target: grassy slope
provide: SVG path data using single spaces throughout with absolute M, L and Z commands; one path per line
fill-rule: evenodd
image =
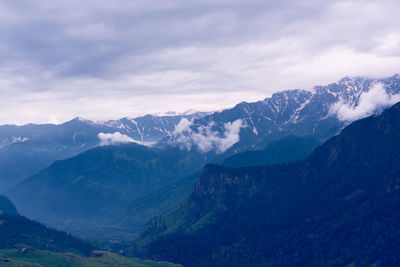
M 81 267 L 85 266 L 96 267 L 108 266 L 106 267 L 119 266 L 144 267 L 166 267 L 181 266 L 166 262 L 141 261 L 143 260 L 124 257 L 116 254 L 105 252 L 96 251 L 95 253 L 99 257 L 83 257 L 68 253 L 56 253 L 48 251 L 38 250 L 30 250 L 25 253 L 17 252 L 7 249 L 9 250 L 0 250 L 0 266 L 41 266 L 45 267 L 50 266 L 67 267 Z

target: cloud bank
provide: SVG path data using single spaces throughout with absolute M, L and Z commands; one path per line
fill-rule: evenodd
M 310 88 L 314 85 L 333 82 L 345 76 L 366 76 L 381 77 L 394 75 L 400 68 L 400 0 L 338 0 L 333 1 L 311 0 L 304 1 L 292 0 L 271 1 L 267 0 L 192 0 L 147 1 L 143 0 L 100 0 L 94 1 L 70 0 L 0 1 L 0 123 L 29 123 L 61 122 L 80 116 L 94 120 L 116 119 L 127 116 L 134 117 L 148 113 L 164 112 L 172 110 L 182 112 L 190 108 L 201 110 L 217 110 L 230 107 L 242 101 L 258 101 L 277 91 L 294 88 Z
M 382 83 L 377 83 L 372 85 L 369 91 L 361 94 L 359 98 L 358 103 L 347 103 L 342 99 L 341 99 L 331 107 L 330 114 L 336 114 L 339 120 L 344 121 L 353 121 L 369 116 L 386 108 L 400 101 L 400 94 L 395 95 L 391 95 L 387 93 Z
M 241 119 L 236 120 L 232 122 L 225 123 L 222 133 L 219 132 L 212 129 L 215 124 L 211 123 L 206 126 L 197 126 L 187 119 L 183 118 L 178 125 L 177 125 L 173 134 L 173 143 L 179 146 L 183 149 L 191 150 L 195 146 L 200 152 L 206 153 L 214 150 L 218 153 L 223 153 L 235 144 L 240 141 L 240 129 L 245 126 Z M 196 131 L 192 130 L 195 126 Z

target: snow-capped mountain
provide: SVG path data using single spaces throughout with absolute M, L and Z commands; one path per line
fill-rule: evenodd
M 154 143 L 165 145 L 179 146 L 183 149 L 195 149 L 202 153 L 221 154 L 227 156 L 249 149 L 263 148 L 271 142 L 292 134 L 298 136 L 313 135 L 322 141 L 336 134 L 351 121 L 378 112 L 400 100 L 400 74 L 386 79 L 372 79 L 359 77 L 351 78 L 347 77 L 325 86 L 316 86 L 310 90 L 289 90 L 276 93 L 264 100 L 252 103 L 241 102 L 233 108 L 213 113 L 191 113 L 178 115 L 170 113 L 165 116 L 146 115 L 142 117 L 105 121 L 92 121 L 78 118 L 59 125 L 50 124 L 17 126 L 9 125 L 0 126 L 0 190 L 36 173 L 54 161 L 71 157 L 99 145 L 123 142 L 137 142 L 141 144 Z
M 343 127 L 353 120 L 376 113 L 400 100 L 400 74 L 386 79 L 373 79 L 358 77 L 351 78 L 347 77 L 325 86 L 316 86 L 310 90 L 291 90 L 275 93 L 270 97 L 258 102 L 250 103 L 243 102 L 230 109 L 215 113 L 193 121 L 181 123 L 169 142 L 187 149 L 196 148 L 201 151 L 206 152 L 214 150 L 225 153 L 229 148 L 231 153 L 254 148 L 262 148 L 270 142 L 290 134 L 299 136 L 312 135 L 324 140 L 339 132 Z M 230 140 L 236 141 L 231 147 L 220 149 L 223 143 Z M 236 122 L 238 129 L 232 129 L 232 125 Z

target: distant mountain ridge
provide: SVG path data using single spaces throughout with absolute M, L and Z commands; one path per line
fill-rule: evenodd
M 59 125 L 49 124 L 44 124 L 40 125 L 30 124 L 21 126 L 9 125 L 0 126 L 0 192 L 7 187 L 11 186 L 49 166 L 53 161 L 69 158 L 97 146 L 102 142 L 99 138 L 99 133 L 111 134 L 118 132 L 140 143 L 145 142 L 156 142 L 172 134 L 175 127 L 183 117 L 192 120 L 201 117 L 209 113 L 197 112 L 198 113 L 170 116 L 158 116 L 148 115 L 136 118 L 125 118 L 103 122 L 86 120 L 82 118 L 77 118 Z

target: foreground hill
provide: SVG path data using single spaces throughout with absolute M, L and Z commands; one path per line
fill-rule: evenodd
M 72 252 L 84 255 L 89 255 L 94 248 L 93 246 L 70 235 L 64 232 L 62 232 L 49 228 L 42 224 L 28 219 L 28 218 L 18 215 L 14 206 L 6 197 L 0 195 L 0 249 L 11 249 L 16 245 L 23 244 L 26 246 L 58 252 Z
M 22 244 L 39 249 L 44 249 L 59 252 L 72 252 L 85 255 L 89 255 L 91 251 L 95 248 L 89 244 L 74 237 L 64 232 L 61 232 L 47 227 L 40 223 L 30 220 L 23 216 L 3 214 L 0 217 L 0 249 L 9 249 L 14 247 L 15 245 Z
M 28 219 L 22 216 L 16 215 L 16 210 L 12 203 L 4 196 L 0 196 L 0 266 L 100 266 L 113 266 L 152 267 L 158 266 L 162 267 L 177 266 L 166 262 L 156 262 L 133 259 L 110 253 L 99 251 L 94 251 L 95 247 L 66 233 L 49 228 L 42 224 Z
M 239 168 L 235 169 L 213 165 L 207 165 L 186 205 L 162 218 L 156 218 L 150 222 L 137 243 L 140 247 L 150 242 L 144 252 L 153 258 L 173 261 L 188 266 L 367 266 L 395 266 L 400 260 L 400 225 L 398 219 L 400 212 L 400 164 L 400 103 L 378 116 L 374 116 L 355 122 L 343 130 L 341 134 L 332 138 L 317 149 L 304 161 L 281 165 Z

